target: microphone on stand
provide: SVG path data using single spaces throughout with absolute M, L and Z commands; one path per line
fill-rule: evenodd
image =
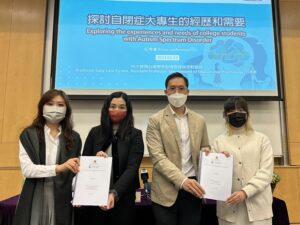
M 150 198 L 150 193 L 151 189 L 149 184 L 148 181 L 149 175 L 147 169 L 143 168 L 141 170 L 141 176 L 142 182 L 143 180 L 145 194 L 147 198 Z

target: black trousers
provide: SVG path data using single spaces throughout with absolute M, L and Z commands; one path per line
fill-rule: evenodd
M 170 207 L 166 207 L 159 204 L 153 202 L 152 205 L 153 212 L 155 219 L 157 225 L 200 225 L 201 218 L 202 200 L 185 191 L 186 190 L 180 190 L 177 198 L 174 204 Z
M 100 207 L 91 206 L 85 207 L 76 208 L 75 211 L 74 224 L 77 225 L 120 225 L 124 224 L 129 225 L 134 225 L 136 215 L 135 200 L 135 192 L 123 196 L 116 204 L 114 208 L 110 210 L 106 211 L 101 210 Z

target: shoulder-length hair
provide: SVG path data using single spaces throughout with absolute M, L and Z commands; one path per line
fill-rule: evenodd
M 134 122 L 133 113 L 131 102 L 127 94 L 123 92 L 119 91 L 120 92 L 115 92 L 106 97 L 104 101 L 103 106 L 101 112 L 101 120 L 102 138 L 101 138 L 104 144 L 103 145 L 103 149 L 107 149 L 109 146 L 111 142 L 113 135 L 113 125 L 109 117 L 109 109 L 111 102 L 113 98 L 120 98 L 120 97 L 124 100 L 126 104 L 127 112 L 126 116 L 120 124 L 117 131 L 116 136 L 121 139 L 126 141 L 129 137 L 134 126 Z
M 247 102 L 244 98 L 239 96 L 234 96 L 236 97 L 230 97 L 225 101 L 224 106 L 223 116 L 225 119 L 225 125 L 229 134 L 233 133 L 232 132 L 231 126 L 229 124 L 227 117 L 227 113 L 234 111 L 237 109 L 243 109 L 247 114 L 247 120 L 245 126 L 246 132 L 249 132 L 253 130 L 250 120 L 250 115 L 248 106 Z
M 66 107 L 66 112 L 65 117 L 60 123 L 62 130 L 62 134 L 64 137 L 66 142 L 66 146 L 67 150 L 70 150 L 73 146 L 73 138 L 72 133 L 73 127 L 73 123 L 71 115 L 72 115 L 72 110 L 69 101 L 68 96 L 61 90 L 53 89 L 49 90 L 43 94 L 38 104 L 38 111 L 36 117 L 30 126 L 36 128 L 38 132 L 38 135 L 40 142 L 44 141 L 44 127 L 46 123 L 46 121 L 44 117 L 43 116 L 43 109 L 44 105 L 48 103 L 50 101 L 55 97 L 57 96 L 61 96 L 64 100 Z

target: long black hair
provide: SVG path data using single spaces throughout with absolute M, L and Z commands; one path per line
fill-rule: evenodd
M 119 91 L 120 92 L 115 92 L 106 97 L 101 112 L 101 121 L 102 137 L 101 137 L 103 145 L 103 149 L 107 149 L 111 142 L 114 135 L 113 130 L 113 125 L 109 117 L 109 109 L 111 102 L 113 98 L 120 98 L 120 97 L 125 101 L 127 110 L 127 114 L 126 116 L 120 124 L 117 131 L 116 135 L 118 139 L 124 140 L 128 140 L 129 137 L 134 126 L 134 121 L 132 107 L 131 102 L 127 94 L 123 92 Z
M 73 146 L 73 136 L 72 138 L 73 123 L 71 115 L 72 115 L 72 110 L 69 101 L 68 96 L 61 90 L 53 89 L 49 90 L 43 94 L 38 104 L 38 111 L 36 117 L 33 121 L 32 124 L 28 127 L 33 127 L 37 129 L 39 140 L 40 142 L 44 141 L 44 127 L 46 123 L 46 121 L 44 117 L 43 116 L 43 109 L 44 105 L 51 101 L 54 97 L 58 96 L 62 97 L 65 103 L 66 107 L 66 111 L 65 118 L 58 124 L 60 124 L 62 129 L 62 133 L 64 137 L 66 142 L 66 146 L 67 150 L 70 150 Z

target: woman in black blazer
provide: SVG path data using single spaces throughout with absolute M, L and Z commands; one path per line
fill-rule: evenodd
M 134 127 L 134 122 L 131 103 L 127 95 L 123 92 L 114 92 L 105 99 L 101 113 L 101 125 L 92 128 L 87 137 L 82 155 L 87 156 L 113 157 L 112 173 L 110 191 L 107 206 L 93 207 L 84 207 L 85 215 L 83 221 L 86 224 L 112 224 L 116 225 L 125 224 L 127 225 L 134 224 L 135 214 L 135 193 L 137 188 L 139 188 L 139 176 L 138 172 L 141 161 L 143 157 L 144 148 L 142 132 Z

